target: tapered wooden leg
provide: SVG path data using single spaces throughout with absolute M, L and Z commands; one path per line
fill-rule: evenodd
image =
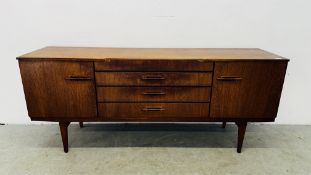
M 83 128 L 83 122 L 79 122 L 80 129 L 81 128 Z
M 241 151 L 243 143 L 245 133 L 247 125 L 247 122 L 236 122 L 236 123 L 238 127 L 238 136 L 237 151 L 239 153 L 241 153 Z
M 71 122 L 59 122 L 59 125 L 62 138 L 64 152 L 67 153 L 68 151 L 68 127 L 70 123 Z
M 222 128 L 225 128 L 226 126 L 226 122 L 223 122 L 222 124 Z

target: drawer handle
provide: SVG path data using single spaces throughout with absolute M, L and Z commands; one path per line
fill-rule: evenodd
M 65 80 L 78 81 L 85 81 L 92 80 L 92 78 L 91 77 L 83 76 L 75 76 L 72 75 L 65 77 Z
M 164 77 L 160 75 L 144 75 L 140 78 L 143 80 L 165 80 L 165 77 Z
M 145 111 L 164 111 L 165 109 L 161 107 L 146 107 L 141 110 Z
M 159 92 L 144 92 L 141 94 L 146 95 L 165 95 L 166 93 L 161 91 Z
M 237 76 L 221 76 L 217 78 L 217 80 L 224 81 L 237 81 L 242 80 L 242 78 Z

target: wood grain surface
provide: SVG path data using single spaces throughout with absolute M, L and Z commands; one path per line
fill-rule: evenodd
M 147 119 L 153 120 L 153 118 L 158 118 L 161 122 L 162 118 L 203 118 L 208 117 L 209 111 L 209 103 L 98 103 L 99 111 L 99 118 L 112 118 L 117 119 L 128 118 Z
M 53 117 L 57 118 L 61 117 L 66 118 L 96 118 L 97 112 L 93 66 L 93 62 L 66 62 L 44 61 L 21 61 L 19 62 L 25 96 L 27 103 L 28 113 L 30 117 L 39 118 L 48 118 Z M 78 77 L 86 78 L 81 80 L 77 79 Z
M 215 64 L 215 69 L 213 81 L 211 108 L 211 113 L 210 117 L 244 118 L 276 118 L 278 107 L 283 84 L 287 65 L 287 62 L 222 62 Z
M 208 72 L 207 73 L 189 72 L 132 72 L 96 72 L 96 84 L 102 86 L 211 86 L 212 78 L 212 73 Z
M 199 60 L 178 60 L 178 64 L 176 64 L 176 60 L 159 60 L 155 59 L 151 60 L 132 60 L 116 59 L 118 60 L 96 61 L 95 62 L 95 70 L 98 71 L 144 71 L 148 72 L 153 71 L 182 71 L 180 72 L 187 71 L 213 71 L 213 62 L 209 61 Z
M 62 60 L 93 60 L 118 59 L 141 59 L 146 60 L 150 59 L 175 60 L 183 59 L 190 60 L 202 60 L 206 59 L 213 60 L 225 60 L 272 60 L 287 59 L 277 55 L 260 49 L 254 48 L 107 48 L 85 47 L 46 47 L 18 57 L 16 58 L 21 59 L 39 59 Z
M 97 87 L 98 101 L 101 102 L 210 102 L 210 97 L 211 87 Z

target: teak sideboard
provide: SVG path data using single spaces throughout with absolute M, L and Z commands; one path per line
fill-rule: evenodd
M 223 122 L 223 127 L 229 122 L 236 122 L 238 129 L 237 152 L 241 152 L 242 145 L 246 128 L 248 122 L 272 122 L 276 118 L 287 65 L 290 60 L 260 49 L 247 48 L 243 49 L 199 48 L 102 48 L 80 47 L 46 47 L 18 57 L 19 65 L 27 104 L 28 114 L 33 121 L 55 121 L 59 123 L 63 143 L 64 151 L 68 153 L 68 134 L 67 128 L 70 122 L 80 122 L 81 128 L 84 122 L 215 122 Z

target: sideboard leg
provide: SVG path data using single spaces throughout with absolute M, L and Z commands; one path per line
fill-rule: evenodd
M 64 152 L 67 153 L 68 151 L 68 127 L 70 123 L 71 122 L 59 122 L 59 125 L 62 138 Z
M 226 126 L 226 122 L 223 122 L 222 124 L 222 128 L 225 128 Z
M 79 122 L 80 129 L 81 128 L 83 128 L 83 122 Z
M 243 143 L 245 133 L 247 125 L 247 122 L 236 122 L 236 124 L 238 127 L 238 136 L 237 151 L 239 153 L 241 153 L 241 151 Z

